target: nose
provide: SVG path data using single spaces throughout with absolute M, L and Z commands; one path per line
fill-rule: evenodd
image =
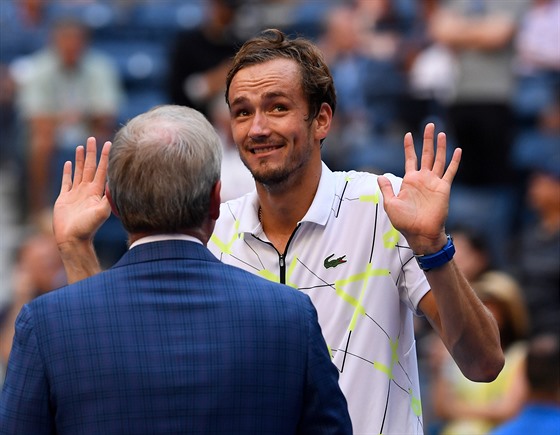
M 253 139 L 255 139 L 263 137 L 268 136 L 270 132 L 268 119 L 264 113 L 257 111 L 254 115 L 252 120 L 251 125 L 249 132 L 249 136 Z

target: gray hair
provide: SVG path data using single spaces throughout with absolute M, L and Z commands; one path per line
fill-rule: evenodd
M 198 228 L 208 216 L 212 188 L 220 178 L 222 153 L 222 146 L 216 131 L 205 117 L 194 109 L 172 105 L 161 105 L 132 119 L 117 132 L 109 154 L 108 185 L 115 207 L 126 230 L 130 233 L 151 232 L 174 233 L 187 229 Z

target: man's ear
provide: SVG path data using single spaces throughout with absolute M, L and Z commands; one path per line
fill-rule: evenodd
M 119 214 L 112 198 L 108 184 L 109 183 L 106 183 L 105 188 L 105 195 L 107 198 L 111 208 L 113 214 L 118 218 L 119 216 Z
M 322 140 L 326 138 L 330 129 L 332 119 L 333 115 L 332 109 L 328 103 L 322 103 L 320 110 L 314 121 L 316 123 L 315 134 L 315 139 Z
M 209 213 L 212 220 L 217 220 L 220 214 L 221 196 L 220 191 L 221 193 L 221 180 L 218 180 L 213 187 L 211 192 L 210 207 Z

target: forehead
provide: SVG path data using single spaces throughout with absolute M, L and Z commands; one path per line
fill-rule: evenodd
M 75 22 L 62 22 L 57 24 L 53 30 L 53 34 L 57 37 L 85 37 L 87 32 L 84 26 L 79 23 Z
M 265 92 L 278 91 L 294 96 L 302 93 L 301 78 L 301 72 L 299 66 L 296 61 L 289 59 L 280 58 L 253 65 L 243 68 L 236 73 L 231 82 L 229 93 L 229 100 L 233 102 L 237 97 L 258 94 Z

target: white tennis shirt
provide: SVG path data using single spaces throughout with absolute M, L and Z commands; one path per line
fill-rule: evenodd
M 277 282 L 282 282 L 308 294 L 316 307 L 320 324 L 334 362 L 340 373 L 339 383 L 347 399 L 355 434 L 409 433 L 423 433 L 417 359 L 412 318 L 421 299 L 430 289 L 424 273 L 420 270 L 404 237 L 393 228 L 384 210 L 376 175 L 363 172 L 333 172 L 323 163 L 321 179 L 313 203 L 293 234 L 284 253 L 279 253 L 268 240 L 258 219 L 258 199 L 255 191 L 235 200 L 222 204 L 220 217 L 208 246 L 220 260 Z M 388 175 L 396 192 L 400 188 L 401 178 Z

